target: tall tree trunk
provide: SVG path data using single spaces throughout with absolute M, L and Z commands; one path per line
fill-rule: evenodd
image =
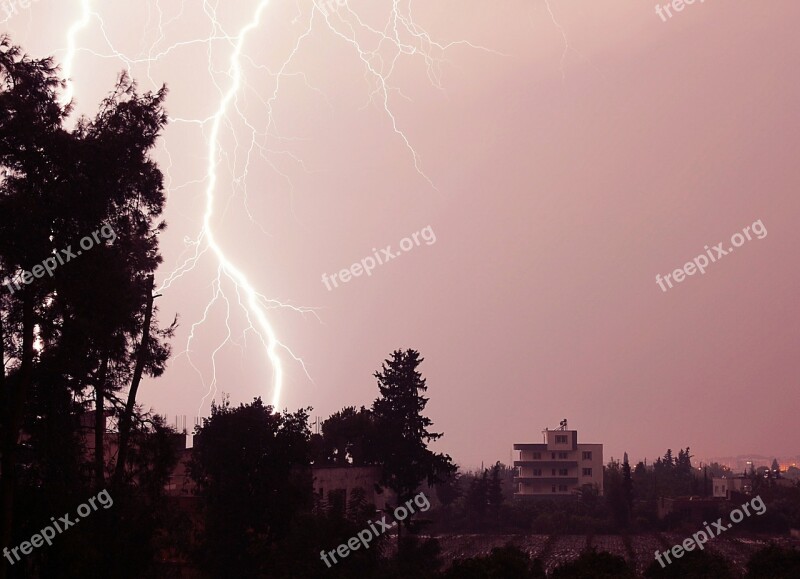
M 130 433 L 137 394 L 143 373 L 149 350 L 150 330 L 154 305 L 154 276 L 150 275 L 147 280 L 146 287 L 147 293 L 141 339 L 135 367 L 125 409 L 119 423 L 119 447 L 116 467 L 113 479 L 113 487 L 117 489 L 123 480 L 130 438 Z
M 2 370 L 3 377 L 0 386 L 3 390 L 4 431 L 2 435 L 2 477 L 0 481 L 0 505 L 2 506 L 0 536 L 0 549 L 11 546 L 14 503 L 16 456 L 19 435 L 22 424 L 24 406 L 28 390 L 32 381 L 34 350 L 34 297 L 30 290 L 26 288 L 22 296 L 23 318 L 23 337 L 21 367 L 13 382 L 16 387 L 12 392 L 5 377 L 5 366 Z M 0 579 L 6 578 L 6 566 L 4 561 L 0 569 Z M 0 340 L 4 337 L 0 331 Z
M 109 358 L 108 354 L 104 354 L 95 388 L 95 412 L 94 439 L 95 443 L 94 458 L 95 485 L 97 489 L 102 489 L 105 485 L 105 449 L 104 445 L 106 428 L 105 413 L 105 394 L 107 381 Z

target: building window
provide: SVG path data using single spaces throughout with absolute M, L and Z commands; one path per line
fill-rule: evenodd
M 558 489 L 560 493 L 561 492 L 567 492 L 567 485 L 559 485 Z
M 592 469 L 590 468 L 582 468 L 583 476 L 592 476 Z
M 540 460 L 541 458 L 541 453 L 539 452 L 534 452 L 533 455 L 533 460 Z
M 558 444 L 566 444 L 568 443 L 568 439 L 567 435 L 556 435 L 555 438 L 555 443 Z
M 561 459 L 567 459 L 568 457 L 568 453 L 566 452 L 559 452 L 558 454 L 558 458 Z
M 553 485 L 552 488 L 552 492 L 555 493 L 556 491 L 556 485 Z
M 533 476 L 542 476 L 542 469 L 533 469 Z
M 553 461 L 556 457 L 556 453 L 554 452 L 552 453 L 551 454 L 551 459 L 553 459 Z
M 582 456 L 583 460 L 592 460 L 592 451 L 583 451 Z
M 559 476 L 567 476 L 568 474 L 568 469 L 559 469 Z

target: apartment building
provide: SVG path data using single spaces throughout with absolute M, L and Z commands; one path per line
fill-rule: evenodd
M 603 493 L 603 444 L 578 443 L 577 431 L 567 429 L 567 420 L 563 420 L 557 430 L 544 429 L 543 433 L 543 443 L 529 443 L 514 444 L 513 449 L 519 452 L 519 460 L 513 461 L 518 473 L 515 479 L 517 490 L 514 497 L 521 498 L 534 497 L 573 496 L 586 485 L 596 487 L 600 495 Z

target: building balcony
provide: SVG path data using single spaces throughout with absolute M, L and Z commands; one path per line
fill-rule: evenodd
M 577 476 L 536 476 L 532 477 L 514 477 L 514 482 L 521 483 L 530 483 L 555 484 L 573 484 L 577 485 L 579 480 Z
M 520 501 L 538 500 L 545 499 L 556 501 L 571 502 L 576 500 L 578 495 L 573 491 L 552 493 L 549 489 L 546 491 L 541 491 L 525 493 L 514 493 L 514 499 Z
M 545 468 L 577 468 L 579 461 L 566 459 L 562 460 L 553 460 L 549 458 L 546 460 L 524 460 L 514 461 L 513 466 L 518 467 Z
M 513 450 L 518 451 L 536 451 L 543 452 L 547 451 L 547 445 L 542 443 L 517 443 L 513 445 Z

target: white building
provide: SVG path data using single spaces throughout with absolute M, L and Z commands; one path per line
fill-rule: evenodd
M 603 495 L 603 444 L 578 444 L 577 430 L 567 430 L 567 421 L 563 420 L 558 430 L 543 430 L 544 443 L 514 444 L 514 451 L 519 451 L 519 459 L 513 462 L 518 471 L 515 480 L 517 484 L 516 498 L 572 495 L 587 485 L 594 487 Z
M 713 487 L 713 497 L 731 499 L 731 493 L 751 494 L 752 490 L 751 480 L 748 477 L 732 475 L 725 477 L 712 477 Z
M 749 476 L 741 475 L 730 475 L 721 477 L 713 477 L 713 497 L 731 500 L 736 493 L 747 495 L 752 495 L 752 480 Z M 794 482 L 790 479 L 784 478 L 770 480 L 768 484 L 772 486 L 789 487 L 794 486 Z M 764 480 L 765 486 L 767 483 L 766 478 Z

